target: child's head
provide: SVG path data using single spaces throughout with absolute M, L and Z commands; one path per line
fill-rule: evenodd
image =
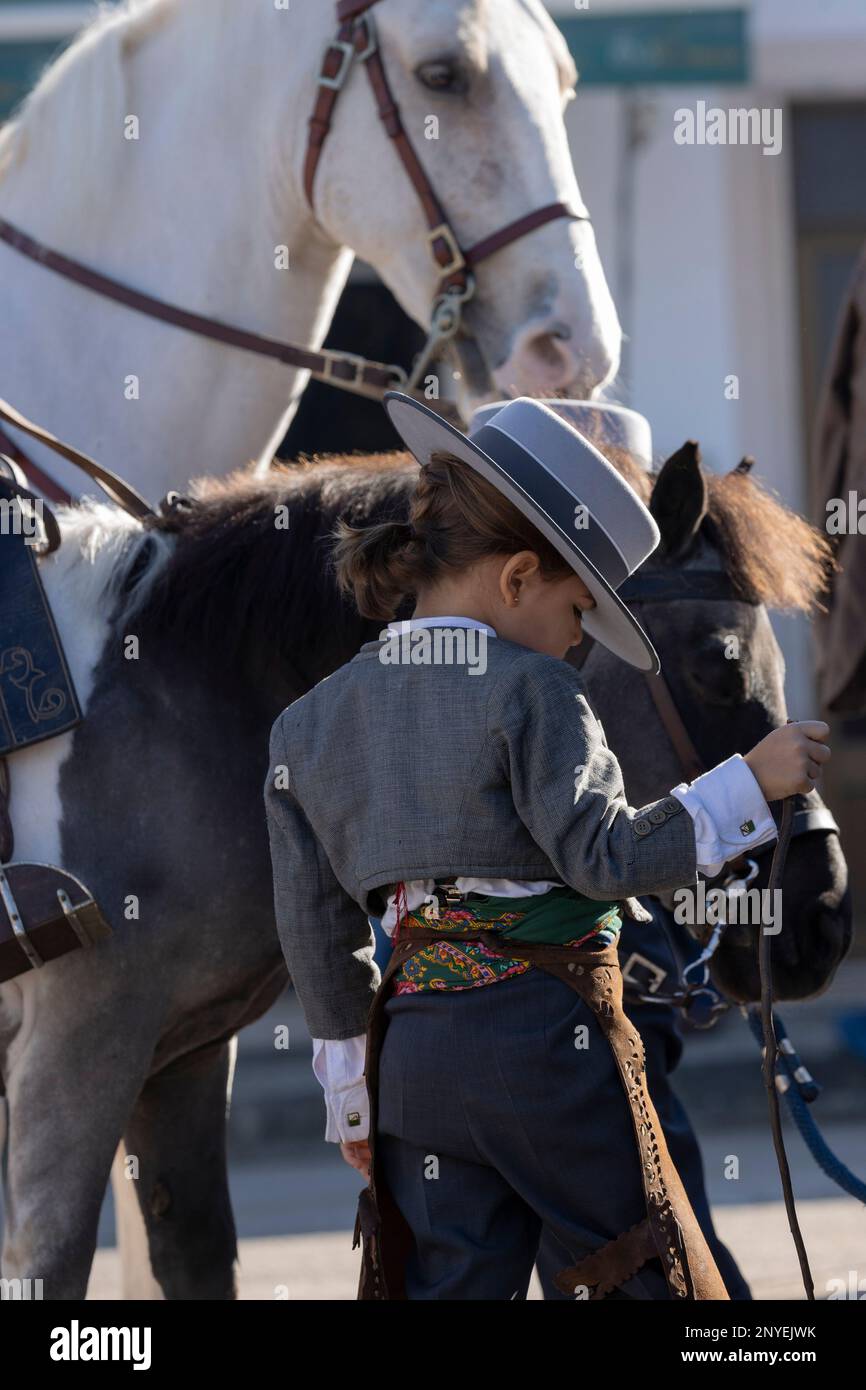
M 595 605 L 589 590 L 560 554 L 502 494 L 471 468 L 449 454 L 439 452 L 421 471 L 408 522 L 390 522 L 359 529 L 339 521 L 335 559 L 338 583 L 343 591 L 351 593 L 362 616 L 385 620 L 393 619 L 403 599 L 414 595 L 416 616 L 468 616 L 489 623 L 501 637 L 560 658 L 581 640 L 580 612 Z

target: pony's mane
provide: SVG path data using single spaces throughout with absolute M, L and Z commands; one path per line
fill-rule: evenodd
M 106 132 L 119 132 L 128 112 L 126 63 L 133 50 L 178 13 L 184 0 L 129 0 L 115 8 L 98 10 L 93 21 L 82 30 L 63 53 L 46 67 L 35 86 L 0 131 L 0 180 L 14 166 L 29 156 L 50 155 L 51 167 L 86 173 L 89 161 L 97 166 L 103 183 L 110 187 L 112 182 L 104 157 L 105 149 L 113 147 L 118 160 L 124 158 L 123 141 L 115 138 L 107 148 Z M 88 150 L 90 159 L 82 163 L 81 150 Z
M 356 636 L 363 622 L 334 583 L 321 584 L 332 561 L 333 534 L 339 517 L 355 524 L 406 516 L 418 468 L 410 453 L 316 456 L 276 467 L 264 476 L 246 468 L 222 479 L 202 479 L 191 488 L 192 507 L 176 511 L 147 529 L 110 506 L 92 503 L 59 511 L 65 541 L 54 560 L 83 605 L 101 609 L 116 631 L 146 633 L 226 669 L 245 666 L 250 654 L 266 652 L 271 662 L 292 664 L 294 650 L 314 651 L 329 639 L 338 644 L 349 634 Z M 749 476 L 737 471 L 721 476 L 705 472 L 710 506 L 702 530 L 721 553 L 725 567 L 743 598 L 779 609 L 809 611 L 824 589 L 831 554 L 826 538 Z M 646 502 L 650 500 L 655 477 L 631 461 L 611 456 Z M 288 520 L 288 528 L 277 527 L 278 507 Z
M 139 546 L 124 561 L 124 578 L 112 589 L 115 625 L 137 633 L 169 638 L 224 669 L 243 666 L 265 652 L 271 663 L 295 665 L 296 650 L 315 650 L 367 624 L 333 583 L 321 584 L 329 566 L 337 518 L 343 516 L 359 524 L 374 513 L 378 519 L 404 517 L 418 468 L 411 455 L 383 454 L 304 459 L 290 465 L 277 465 L 265 476 L 247 468 L 221 479 L 200 479 L 189 492 L 194 504 L 169 516 L 144 532 L 146 550 Z
M 820 600 L 828 587 L 833 566 L 832 549 L 825 535 L 783 504 L 772 492 L 748 474 L 734 470 L 722 475 L 703 471 L 708 493 L 708 513 L 702 529 L 722 555 L 727 571 L 742 598 L 784 612 L 809 612 L 822 607 Z

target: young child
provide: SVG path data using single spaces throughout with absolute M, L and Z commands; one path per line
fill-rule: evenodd
M 469 439 L 410 397 L 389 393 L 388 415 L 422 468 L 409 520 L 358 529 L 341 523 L 336 553 L 338 580 L 364 615 L 390 620 L 408 595 L 415 599 L 413 619 L 390 628 L 283 713 L 274 726 L 266 792 L 279 934 L 314 1045 L 314 1068 L 326 1092 L 329 1138 L 370 1181 L 361 1195 L 356 1233 L 364 1239 L 360 1298 L 524 1299 L 542 1229 L 569 1255 L 557 1286 L 576 1297 L 726 1299 L 727 1294 L 672 1162 L 645 1083 L 642 1043 L 624 1014 L 616 945 L 623 912 L 639 917 L 635 896 L 686 886 L 777 833 L 767 801 L 810 790 L 829 753 L 822 721 L 790 724 L 696 780 L 638 811 L 627 805 L 619 768 L 565 653 L 587 631 L 624 660 L 644 670 L 659 670 L 652 644 L 615 593 L 659 543 L 655 522 L 629 485 L 577 431 L 537 401 L 511 401 Z M 380 985 L 368 915 L 380 915 L 396 945 Z

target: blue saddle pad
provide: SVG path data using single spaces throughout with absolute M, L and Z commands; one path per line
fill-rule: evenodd
M 4 505 L 3 516 L 7 523 L 0 534 L 0 757 L 71 729 L 81 722 L 81 712 L 38 569 L 36 553 L 23 534 L 15 533 L 10 522 L 14 512 Z M 7 503 L 15 496 L 15 482 L 0 476 L 0 497 Z

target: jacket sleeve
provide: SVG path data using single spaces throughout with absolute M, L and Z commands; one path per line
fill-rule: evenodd
M 518 664 L 492 694 L 488 709 L 488 734 L 495 739 L 519 817 L 566 883 L 595 900 L 618 900 L 696 884 L 696 848 L 694 824 L 680 800 L 670 795 L 636 810 L 627 805 L 621 770 L 588 703 L 580 677 L 565 661 L 536 657 Z
M 273 873 L 276 922 L 283 953 L 311 1036 L 332 1041 L 353 1038 L 365 1032 L 369 1008 L 381 977 L 373 958 L 375 943 L 373 931 L 365 912 L 336 878 L 328 857 L 291 788 L 291 773 L 282 726 L 279 719 L 272 730 L 270 749 L 271 763 L 265 787 L 265 797 Z

